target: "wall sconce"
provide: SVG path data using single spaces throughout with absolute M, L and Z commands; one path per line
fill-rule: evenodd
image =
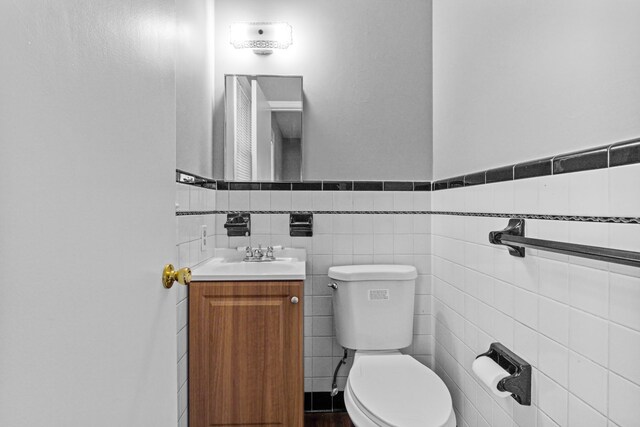
M 292 27 L 288 23 L 282 22 L 236 22 L 231 25 L 230 30 L 230 43 L 237 49 L 253 49 L 254 54 L 267 55 L 272 53 L 274 49 L 287 49 L 292 43 Z

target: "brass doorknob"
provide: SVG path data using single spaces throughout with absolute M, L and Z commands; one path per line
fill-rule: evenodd
M 192 275 L 190 268 L 183 268 L 176 271 L 172 264 L 166 264 L 163 270 L 162 279 L 163 286 L 168 289 L 172 287 L 174 282 L 177 281 L 182 285 L 186 285 L 190 284 Z

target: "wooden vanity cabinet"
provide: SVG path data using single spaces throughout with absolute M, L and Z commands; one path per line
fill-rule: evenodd
M 262 282 L 191 282 L 189 295 L 189 427 L 230 426 L 270 426 L 303 427 L 304 403 L 303 352 L 303 281 L 298 281 Z

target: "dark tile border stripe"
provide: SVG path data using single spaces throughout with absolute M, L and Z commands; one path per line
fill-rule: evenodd
M 304 395 L 304 411 L 307 412 L 308 412 L 312 410 L 312 393 L 310 392 L 305 392 Z
M 261 185 L 260 190 L 265 191 L 291 191 L 292 189 L 292 183 L 277 183 L 273 182 L 275 183 L 261 183 Z
M 487 184 L 492 183 L 513 180 L 513 171 L 514 165 L 507 166 L 493 169 L 485 171 L 485 181 Z
M 632 140 L 615 144 L 609 147 L 609 167 L 612 167 L 636 163 L 640 163 L 640 138 L 638 139 Z
M 413 191 L 414 187 L 414 186 L 413 182 L 386 181 L 385 181 L 383 185 L 383 190 L 386 191 Z
M 259 190 L 260 188 L 260 183 L 254 182 L 255 183 L 243 182 L 232 182 L 228 185 L 229 190 Z
M 331 396 L 330 392 L 304 392 L 304 399 L 305 405 L 304 408 L 305 412 L 346 412 L 346 407 L 344 401 L 344 391 L 339 391 L 337 395 L 333 397 Z
M 230 182 L 222 180 L 213 180 L 201 177 L 191 173 L 180 170 L 176 170 L 176 182 L 184 184 L 208 188 L 212 189 L 238 191 L 415 191 L 420 192 L 431 191 L 432 186 L 430 181 L 315 181 L 293 182 Z
M 518 164 L 514 166 L 514 172 L 513 170 L 514 179 L 521 179 L 534 177 L 541 176 L 552 175 L 552 158 L 547 158 Z
M 195 174 L 178 169 L 176 169 L 176 182 L 211 189 L 216 189 L 217 187 L 216 181 L 211 179 L 202 177 Z
M 464 186 L 494 183 L 520 179 L 607 168 L 640 163 L 640 138 L 637 138 L 604 146 L 538 159 L 478 172 L 471 173 L 466 175 L 437 180 L 432 185 L 432 191 L 461 187 L 460 183 L 462 179 Z
M 414 182 L 414 191 L 431 191 L 431 183 L 427 181 L 423 181 L 419 182 Z
M 441 180 L 433 183 L 433 191 L 447 189 L 448 187 L 448 180 Z
M 608 167 L 608 147 L 602 147 L 599 149 L 587 150 L 587 151 L 558 156 L 553 159 L 553 175 L 558 174 L 604 168 Z
M 300 182 L 292 183 L 292 191 L 320 191 L 323 189 L 323 185 L 320 181 L 318 182 Z
M 323 191 L 353 191 L 353 182 L 351 181 L 337 182 L 333 182 L 323 181 L 323 188 L 322 186 Z
M 380 181 L 358 181 L 354 182 L 353 189 L 355 191 L 383 191 L 384 182 Z
M 464 179 L 464 185 L 467 186 L 481 185 L 486 183 L 486 176 L 485 172 L 481 172 L 477 173 L 471 174 L 465 176 Z
M 458 176 L 460 177 L 451 178 L 448 182 L 448 188 L 453 188 L 464 187 L 465 180 L 465 176 Z
M 315 215 L 421 215 L 439 215 L 462 216 L 506 218 L 517 218 L 543 220 L 583 222 L 608 223 L 633 224 L 640 224 L 640 217 L 622 217 L 598 216 L 556 215 L 516 213 L 493 213 L 471 212 L 443 211 L 324 211 L 320 210 L 312 211 L 288 211 L 266 210 L 249 210 L 245 211 L 229 210 L 212 210 L 210 211 L 177 211 L 175 216 L 183 216 L 206 215 L 236 213 L 265 214 L 295 214 L 312 213 Z

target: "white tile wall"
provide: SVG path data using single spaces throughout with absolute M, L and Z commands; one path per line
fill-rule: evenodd
M 227 238 L 222 214 L 218 219 L 216 241 L 218 247 L 282 245 L 306 248 L 308 253 L 307 274 L 305 285 L 305 340 L 304 344 L 305 366 L 305 391 L 330 391 L 333 372 L 343 352 L 335 339 L 331 295 L 327 273 L 332 265 L 379 263 L 401 263 L 415 265 L 419 271 L 416 289 L 414 336 L 413 345 L 403 350 L 429 366 L 432 364 L 433 347 L 431 310 L 430 221 L 428 216 L 419 214 L 391 215 L 358 214 L 352 215 L 314 214 L 314 237 L 290 238 L 287 214 L 252 214 L 252 233 L 251 237 Z M 255 191 L 249 197 L 249 209 L 254 210 L 351 210 L 362 211 L 381 210 L 428 210 L 430 206 L 430 194 L 420 192 L 355 192 Z M 246 191 L 217 191 L 216 200 L 219 205 L 239 209 L 234 203 L 247 197 L 238 194 Z M 349 364 L 341 369 L 338 384 L 343 389 L 352 361 L 350 357 Z
M 527 249 L 525 259 L 510 256 L 505 249 L 488 244 L 488 232 L 506 227 L 507 219 L 443 216 L 433 215 L 432 219 L 433 309 L 435 344 L 435 369 L 451 390 L 459 425 L 465 427 L 511 425 L 523 426 L 640 426 L 640 270 L 632 268 Z M 515 212 L 553 214 L 640 216 L 640 164 L 622 167 L 435 192 L 431 194 L 433 210 L 465 210 L 473 212 Z M 522 407 L 510 399 L 500 399 L 487 392 L 471 373 L 471 361 L 494 341 L 502 341 L 532 364 L 534 369 L 532 407 Z M 605 224 L 526 220 L 528 236 L 640 251 L 640 224 Z
M 196 216 L 176 216 L 176 247 L 173 265 L 177 268 L 192 267 L 211 258 L 215 244 L 216 217 L 212 215 L 200 215 Z M 178 412 L 178 427 L 188 427 L 188 413 L 187 409 L 188 399 L 188 295 L 186 287 L 175 283 L 174 288 L 176 293 L 177 344 Z M 215 191 L 198 187 L 176 183 L 176 211 L 195 211 L 214 210 L 216 206 L 216 195 Z M 207 234 L 211 236 L 208 243 L 206 252 L 201 250 L 201 225 L 207 225 Z
M 211 253 L 200 251 L 199 237 L 200 225 L 207 224 L 211 237 L 210 248 L 252 245 L 281 245 L 307 248 L 309 256 L 305 286 L 305 391 L 329 391 L 332 372 L 343 353 L 334 338 L 331 300 L 327 272 L 329 266 L 356 263 L 409 263 L 418 267 L 413 344 L 404 350 L 437 371 L 451 391 L 460 426 L 635 426 L 640 418 L 640 303 L 640 271 L 633 268 L 528 249 L 524 260 L 507 255 L 506 249 L 488 244 L 488 232 L 506 227 L 506 219 L 436 215 L 315 215 L 313 238 L 290 238 L 286 215 L 253 215 L 251 237 L 228 238 L 223 227 L 225 215 L 177 217 L 176 238 L 176 265 L 193 266 L 209 258 Z M 177 210 L 235 209 L 270 210 L 428 210 L 593 215 L 639 216 L 640 200 L 635 193 L 640 185 L 640 164 L 623 167 L 428 193 L 241 191 L 213 191 L 177 184 Z M 524 408 L 510 399 L 495 398 L 470 372 L 471 361 L 494 341 L 501 341 L 534 365 L 533 406 Z M 577 223 L 528 220 L 528 236 L 636 250 L 640 249 L 640 225 Z M 186 291 L 178 287 L 177 312 L 179 426 L 187 426 Z M 339 378 L 339 386 L 343 388 L 351 361 Z

